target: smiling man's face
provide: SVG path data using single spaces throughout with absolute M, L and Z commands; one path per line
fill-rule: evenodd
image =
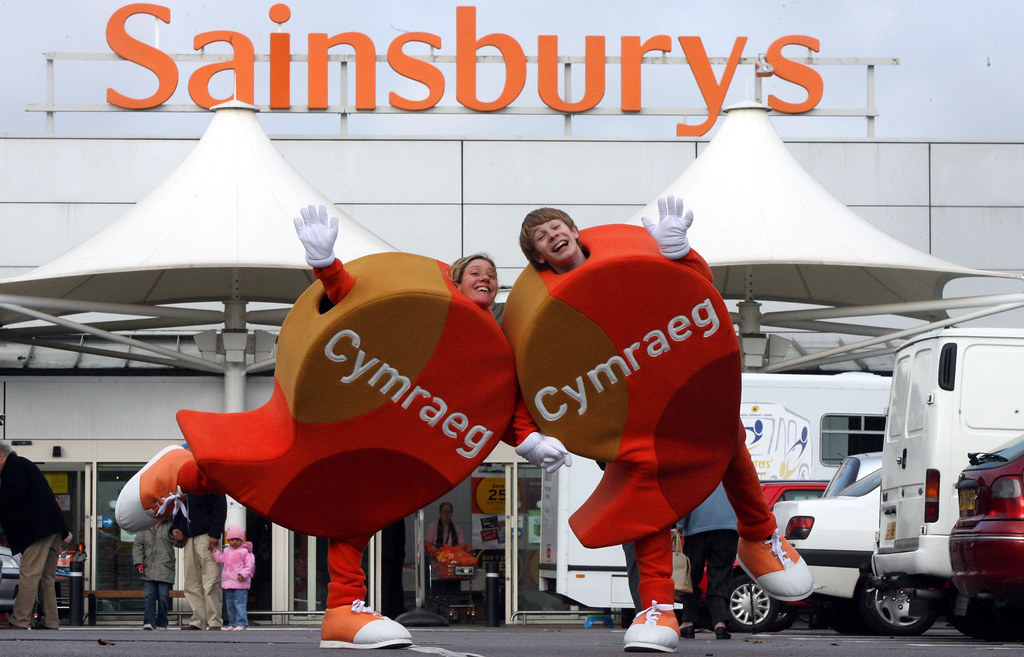
M 561 274 L 572 270 L 584 262 L 586 257 L 578 241 L 578 231 L 560 220 L 554 219 L 536 227 L 531 235 L 531 239 L 536 252 L 534 259 L 540 263 L 547 264 L 556 273 Z

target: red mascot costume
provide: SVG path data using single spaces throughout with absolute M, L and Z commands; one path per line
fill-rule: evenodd
M 680 633 L 673 610 L 670 528 L 702 502 L 722 481 L 739 520 L 741 564 L 772 596 L 796 600 L 811 593 L 810 571 L 791 547 L 779 535 L 745 444 L 745 433 L 740 421 L 741 369 L 739 347 L 728 311 L 714 286 L 707 262 L 690 249 L 686 235 L 693 213 L 684 214 L 681 198 L 659 198 L 660 221 L 643 220 L 648 230 L 626 225 L 602 226 L 578 232 L 566 213 L 545 207 L 527 215 L 519 241 L 532 264 L 521 274 L 510 294 L 503 314 L 503 328 L 513 347 L 522 398 L 541 431 L 559 438 L 570 452 L 608 463 L 596 491 L 569 520 L 582 545 L 595 548 L 634 541 L 644 607 L 624 637 L 626 651 L 675 651 Z

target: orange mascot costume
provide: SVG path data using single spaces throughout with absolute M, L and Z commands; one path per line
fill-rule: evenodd
M 331 579 L 322 627 L 322 647 L 377 648 L 410 646 L 408 630 L 364 605 L 366 591 L 360 557 L 372 534 L 440 497 L 470 474 L 505 434 L 517 398 L 512 352 L 492 315 L 456 289 L 444 264 L 425 257 L 396 253 L 360 257 L 344 266 L 332 254 L 337 222 L 317 254 L 295 222 L 319 280 L 299 297 L 280 330 L 272 397 L 262 408 L 242 413 L 178 412 L 178 421 L 189 447 L 170 446 L 151 460 L 123 489 L 117 502 L 117 522 L 129 531 L 149 527 L 186 493 L 223 492 L 271 521 L 298 532 L 330 538 L 328 560 Z M 325 230 L 326 210 L 321 206 L 319 219 L 314 208 L 302 213 L 315 230 Z

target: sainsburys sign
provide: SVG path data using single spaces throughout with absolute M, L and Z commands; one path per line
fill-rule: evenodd
M 606 36 L 595 35 L 585 37 L 585 88 L 577 100 L 564 99 L 560 86 L 560 55 L 557 35 L 538 35 L 536 41 L 536 57 L 527 57 L 523 44 L 507 33 L 478 34 L 476 6 L 456 7 L 454 44 L 433 33 L 415 31 L 403 33 L 386 44 L 375 43 L 368 35 L 355 31 L 310 33 L 305 37 L 307 90 L 305 99 L 293 98 L 291 79 L 294 52 L 292 35 L 283 28 L 292 17 L 288 4 L 280 3 L 269 8 L 269 18 L 281 28 L 269 35 L 269 109 L 287 110 L 296 105 L 312 111 L 328 109 L 328 55 L 343 48 L 354 53 L 355 110 L 373 112 L 380 102 L 377 80 L 378 49 L 386 49 L 386 64 L 397 75 L 420 84 L 423 92 L 411 97 L 394 90 L 387 91 L 387 104 L 399 110 L 414 112 L 435 108 L 452 81 L 429 58 L 406 51 L 427 46 L 438 51 L 454 49 L 454 81 L 456 102 L 474 112 L 494 112 L 509 107 L 524 92 L 530 63 L 536 65 L 537 93 L 542 103 L 556 112 L 567 114 L 585 113 L 616 93 L 606 84 Z M 707 108 L 707 119 L 699 124 L 677 123 L 677 136 L 700 136 L 709 131 L 719 116 L 748 39 L 738 35 L 719 76 L 699 36 L 657 34 L 652 36 L 620 36 L 617 63 L 619 69 L 618 110 L 625 114 L 642 112 L 642 63 L 669 53 L 682 53 Z M 156 91 L 147 96 L 134 95 L 131 89 L 109 87 L 106 92 L 106 102 L 119 108 L 135 110 L 156 108 L 170 99 L 178 87 L 181 75 L 174 57 L 130 35 L 128 26 L 134 16 L 147 15 L 169 25 L 174 21 L 169 8 L 157 4 L 133 3 L 116 10 L 107 21 L 106 40 L 113 53 L 151 72 L 157 79 Z M 188 78 L 188 93 L 193 103 L 206 109 L 231 99 L 255 105 L 256 56 L 252 39 L 241 32 L 219 29 L 196 34 L 192 43 L 196 52 L 216 42 L 230 45 L 231 58 L 197 67 Z M 763 71 L 784 82 L 785 97 L 769 95 L 765 103 L 778 112 L 797 114 L 813 110 L 823 97 L 823 78 L 813 67 L 783 55 L 785 46 L 799 46 L 818 53 L 820 41 L 808 35 L 778 36 L 763 53 Z M 477 82 L 481 54 L 499 52 L 504 82 L 496 98 L 480 98 Z M 212 78 L 223 71 L 234 75 L 234 96 L 215 98 L 209 89 Z

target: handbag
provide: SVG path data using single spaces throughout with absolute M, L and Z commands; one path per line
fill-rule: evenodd
M 683 543 L 681 534 L 677 531 L 672 531 L 672 562 L 673 568 L 672 577 L 674 584 L 674 591 L 682 593 L 691 593 L 693 589 L 690 574 L 690 563 L 688 558 L 683 552 Z

